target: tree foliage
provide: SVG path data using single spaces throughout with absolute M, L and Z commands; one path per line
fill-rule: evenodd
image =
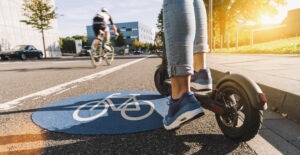
M 34 28 L 40 31 L 42 35 L 45 57 L 47 57 L 45 48 L 44 31 L 50 29 L 51 29 L 51 21 L 56 18 L 56 14 L 55 9 L 51 4 L 50 6 L 50 0 L 24 0 L 23 7 L 23 16 L 28 18 L 20 21 L 28 25 L 30 25 Z
M 126 42 L 122 33 L 121 34 L 119 28 L 118 30 L 119 35 L 118 38 L 115 40 L 113 40 L 114 44 L 116 45 L 114 46 L 121 47 L 123 46 L 126 45 Z
M 161 9 L 159 14 L 158 16 L 157 23 L 156 25 L 159 31 L 160 32 L 156 33 L 154 46 L 155 46 L 156 49 L 160 49 L 160 50 L 164 49 L 164 33 L 163 18 L 163 9 Z
M 135 39 L 132 44 L 133 47 L 135 48 L 139 48 L 141 44 L 141 42 L 140 42 L 136 39 Z
M 159 31 L 163 31 L 163 9 L 161 9 L 157 19 L 157 24 L 156 25 Z
M 85 36 L 80 35 L 76 35 L 71 37 L 60 38 L 59 43 L 60 43 L 61 51 L 64 53 L 72 53 L 76 51 L 75 42 L 75 40 L 82 40 L 82 46 L 87 46 L 87 37 Z

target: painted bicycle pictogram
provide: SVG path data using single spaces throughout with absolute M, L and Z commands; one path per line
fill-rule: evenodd
M 94 101 L 88 102 L 78 107 L 73 113 L 73 118 L 78 121 L 83 122 L 87 121 L 91 121 L 101 117 L 105 115 L 110 107 L 111 107 L 112 111 L 120 111 L 122 117 L 127 120 L 132 121 L 136 121 L 144 119 L 150 116 L 153 112 L 155 108 L 154 104 L 150 101 L 144 100 L 137 100 L 137 98 L 135 98 L 141 94 L 130 94 L 126 96 L 122 96 L 121 93 L 114 93 L 99 101 Z M 100 108 L 100 112 L 94 115 L 90 116 L 80 116 L 80 111 L 88 109 L 90 110 L 88 111 L 99 110 Z M 133 115 L 135 116 L 128 115 L 127 112 L 137 112 L 141 111 L 141 106 L 148 106 L 147 110 L 149 110 L 147 112 L 142 114 L 139 116 Z M 123 98 L 127 99 L 126 101 L 122 103 L 118 106 L 116 106 L 112 99 L 121 99 L 119 98 Z

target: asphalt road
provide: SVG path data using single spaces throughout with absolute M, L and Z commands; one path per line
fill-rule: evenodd
M 31 121 L 31 114 L 40 108 L 53 102 L 72 97 L 87 94 L 91 94 L 108 91 L 138 90 L 155 91 L 153 77 L 156 67 L 161 61 L 159 58 L 147 58 L 145 59 L 137 58 L 135 59 L 117 59 L 112 66 L 107 66 L 103 65 L 96 69 L 92 69 L 89 60 L 64 59 L 56 60 L 30 61 L 16 61 L 12 62 L 8 61 L 0 62 L 0 79 L 1 83 L 0 92 L 0 103 L 8 106 L 0 108 L 0 154 L 90 154 L 183 154 L 257 154 L 245 143 L 237 143 L 230 140 L 223 136 L 215 120 L 214 114 L 206 110 L 206 115 L 187 124 L 175 131 L 167 131 L 160 129 L 140 133 L 119 135 L 73 135 L 54 132 L 50 132 L 41 128 Z M 135 61 L 137 62 L 128 66 L 124 66 L 113 72 L 112 69 L 121 65 Z

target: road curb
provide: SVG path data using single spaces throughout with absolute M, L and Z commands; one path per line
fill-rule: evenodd
M 300 121 L 300 97 L 299 95 L 277 89 L 266 85 L 261 83 L 258 83 L 264 93 L 266 94 L 268 102 L 268 108 L 272 110 L 273 111 L 281 113 L 284 117 L 286 117 L 299 123 Z M 211 72 L 213 77 L 214 82 L 216 82 L 225 76 L 226 72 L 211 68 Z

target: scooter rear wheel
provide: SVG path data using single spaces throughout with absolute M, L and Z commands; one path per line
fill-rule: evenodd
M 156 88 L 159 92 L 161 95 L 165 96 L 169 96 L 170 94 L 171 86 L 165 82 L 169 77 L 168 78 L 168 73 L 166 69 L 161 65 L 160 65 L 155 72 L 154 76 L 154 80 Z
M 225 136 L 235 141 L 247 141 L 253 138 L 258 132 L 262 125 L 263 117 L 263 111 L 256 109 L 252 107 L 249 98 L 256 97 L 248 95 L 245 90 L 238 83 L 231 81 L 226 81 L 219 86 L 218 90 L 217 99 L 219 103 L 223 103 L 226 111 L 224 115 L 220 115 L 216 114 L 216 119 L 219 126 Z

